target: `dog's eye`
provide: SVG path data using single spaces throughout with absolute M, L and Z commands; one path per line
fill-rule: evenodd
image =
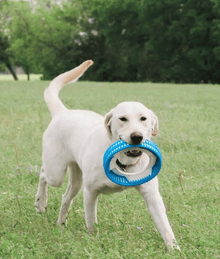
M 139 119 L 141 119 L 141 121 L 146 121 L 147 119 L 147 118 L 143 116 Z
M 120 117 L 119 119 L 124 122 L 128 120 L 127 119 L 126 117 Z

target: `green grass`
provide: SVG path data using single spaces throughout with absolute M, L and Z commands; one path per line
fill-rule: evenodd
M 132 189 L 119 193 L 99 197 L 97 230 L 94 236 L 90 236 L 86 231 L 84 215 L 82 192 L 77 196 L 69 214 L 66 227 L 58 227 L 56 223 L 61 202 L 61 197 L 65 190 L 68 181 L 60 188 L 49 188 L 49 198 L 48 209 L 45 214 L 38 214 L 33 206 L 38 183 L 38 175 L 41 164 L 41 148 L 42 134 L 50 121 L 50 115 L 43 98 L 43 91 L 49 82 L 35 81 L 0 81 L 0 213 L 0 259 L 15 258 L 93 258 L 113 259 L 120 258 L 128 259 L 145 258 L 198 258 L 207 259 L 220 257 L 220 226 L 219 222 L 220 208 L 220 180 L 219 175 L 220 165 L 219 107 L 220 86 L 213 85 L 187 85 L 136 83 L 98 83 L 80 82 L 66 86 L 59 95 L 68 108 L 91 109 L 103 115 L 120 102 L 127 100 L 140 101 L 156 113 L 160 123 L 160 135 L 155 140 L 161 150 L 163 157 L 163 167 L 159 175 L 160 185 L 160 191 L 163 197 L 169 219 L 182 252 L 175 251 L 169 253 L 148 212 L 144 202 L 137 192 Z

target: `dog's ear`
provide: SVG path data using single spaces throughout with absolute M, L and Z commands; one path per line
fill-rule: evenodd
M 159 129 L 159 122 L 157 117 L 151 110 L 152 116 L 151 126 L 152 128 L 151 135 L 154 137 L 156 137 L 158 133 Z
M 113 114 L 111 110 L 110 112 L 105 115 L 105 117 L 104 124 L 107 131 L 107 134 L 110 139 L 112 138 L 111 123 Z

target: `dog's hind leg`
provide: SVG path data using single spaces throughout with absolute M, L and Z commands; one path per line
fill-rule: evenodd
M 66 162 L 65 160 L 62 164 L 60 159 L 56 158 L 55 162 L 51 161 L 43 162 L 43 165 L 41 170 L 40 177 L 37 194 L 36 195 L 35 202 L 35 206 L 38 212 L 43 212 L 46 210 L 47 206 L 47 184 L 57 187 L 61 186 L 65 179 L 66 170 L 67 168 Z
M 35 207 L 39 213 L 45 211 L 47 206 L 47 183 L 46 178 L 44 173 L 44 169 L 42 167 L 41 171 L 39 183 L 35 201 Z
M 60 210 L 59 218 L 57 222 L 57 224 L 61 224 L 65 222 L 68 211 L 74 197 L 78 194 L 81 189 L 82 185 L 82 173 L 79 167 L 76 163 L 71 163 L 69 166 L 69 183 L 66 191 L 62 198 L 62 204 Z

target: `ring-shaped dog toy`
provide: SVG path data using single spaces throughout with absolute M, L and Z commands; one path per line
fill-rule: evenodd
M 124 140 L 119 140 L 111 145 L 106 151 L 103 158 L 103 165 L 106 176 L 113 182 L 120 185 L 125 186 L 133 186 L 140 185 L 149 181 L 158 175 L 161 169 L 162 165 L 162 156 L 160 151 L 158 147 L 155 143 L 150 140 L 147 140 L 141 144 L 135 145 L 127 144 Z M 118 167 L 116 162 L 113 169 L 110 170 L 111 162 L 115 155 L 120 152 L 125 152 L 131 150 L 136 150 L 134 149 L 140 150 L 144 153 L 146 153 L 149 160 L 144 167 L 140 172 L 130 173 L 125 172 Z

